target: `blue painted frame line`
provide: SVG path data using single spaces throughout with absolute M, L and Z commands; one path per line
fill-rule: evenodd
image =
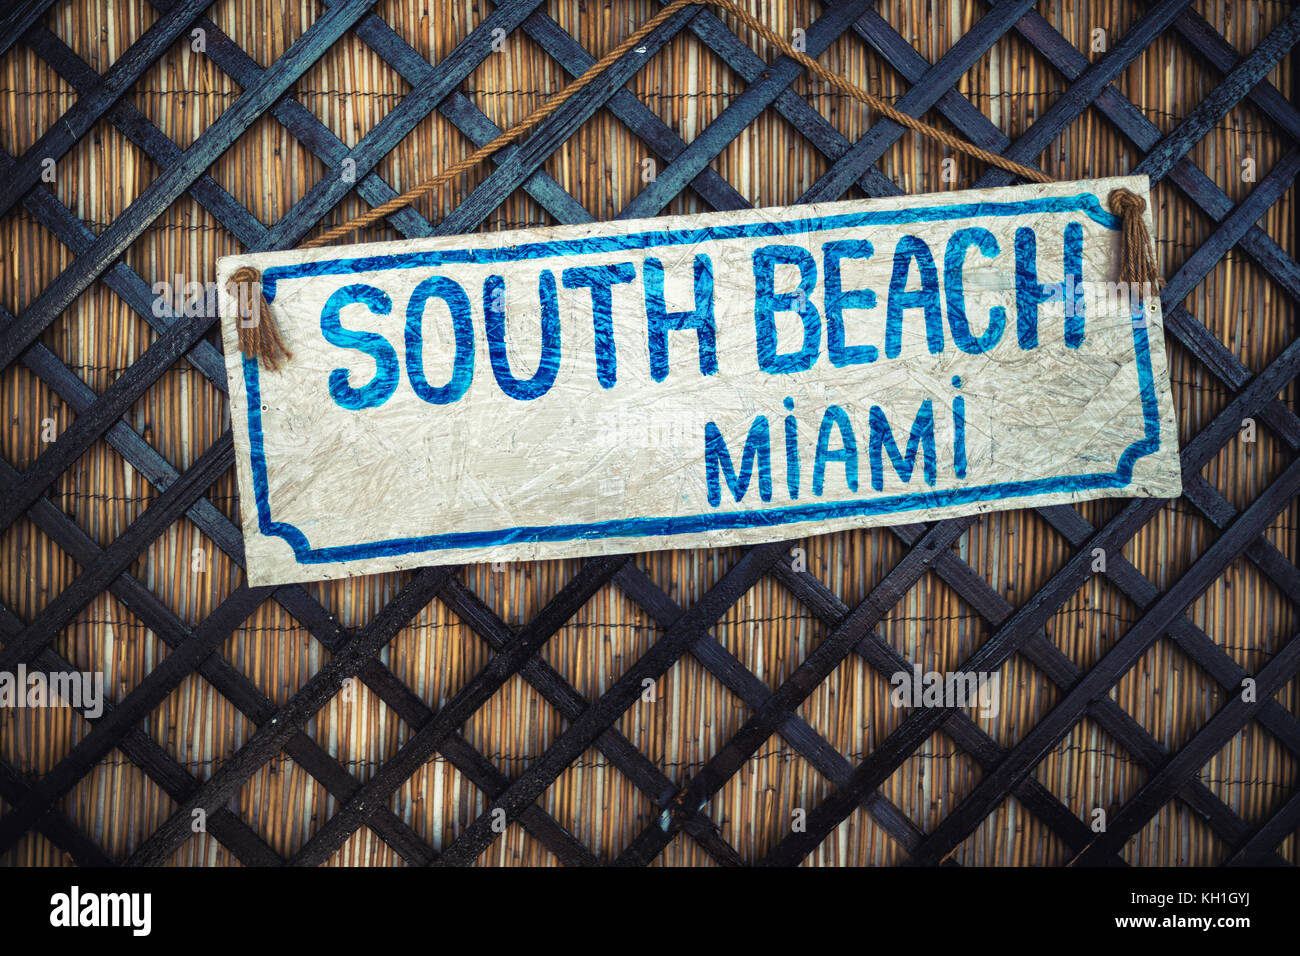
M 313 549 L 300 528 L 271 517 L 257 361 L 244 356 L 242 363 L 247 394 L 250 457 L 259 527 L 264 535 L 281 537 L 290 545 L 299 564 L 314 564 L 514 543 L 667 536 L 716 530 L 776 526 L 800 522 L 907 512 L 978 502 L 1129 485 L 1136 460 L 1160 450 L 1159 418 L 1146 321 L 1134 321 L 1133 333 L 1145 434 L 1126 449 L 1113 471 L 872 498 L 689 515 L 629 518 L 590 523 L 515 527 L 486 531 L 446 533 Z M 486 263 L 698 243 L 722 239 L 778 236 L 861 226 L 1042 213 L 1081 212 L 1108 229 L 1119 230 L 1121 220 L 1104 209 L 1095 193 L 1067 197 L 864 212 L 779 222 L 764 222 L 671 231 L 654 231 L 473 250 L 450 250 L 328 260 L 264 269 L 263 290 L 269 301 L 274 297 L 277 280 L 459 263 Z

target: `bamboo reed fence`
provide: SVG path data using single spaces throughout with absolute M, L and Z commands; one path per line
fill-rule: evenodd
M 17 513 L 0 535 L 0 660 L 104 672 L 112 707 L 96 722 L 65 708 L 0 710 L 0 860 L 9 865 L 170 864 L 630 863 L 987 864 L 1298 862 L 1300 701 L 1295 297 L 1300 114 L 1294 104 L 1297 16 L 1288 2 L 1053 0 L 1034 2 L 746 0 L 751 13 L 866 89 L 950 131 L 1066 179 L 1150 172 L 1187 495 L 1173 502 L 1110 501 L 815 537 L 788 544 L 379 575 L 270 591 L 244 585 L 220 346 L 206 323 L 153 376 L 141 371 L 174 319 L 152 307 L 160 297 L 184 314 L 186 284 L 211 282 L 219 255 L 290 245 L 419 183 L 519 119 L 660 9 L 655 0 L 283 0 L 31 2 L 16 5 L 0 32 L 0 339 L 22 340 L 0 376 L 0 484 Z M 367 233 L 372 239 L 724 208 L 995 185 L 1011 179 L 904 131 L 801 72 L 722 10 L 691 8 L 651 36 L 626 80 L 581 94 L 590 107 L 576 131 L 533 133 L 548 149 L 503 198 L 480 191 L 491 166 Z M 888 673 L 900 661 L 945 672 L 1000 647 L 997 716 L 973 710 L 922 715 L 890 706 Z M 614 707 L 642 655 L 670 646 L 679 654 L 655 682 L 654 699 Z M 491 656 L 532 632 L 552 636 L 499 687 L 475 683 Z M 786 683 L 828 642 L 840 650 L 805 698 Z M 361 644 L 353 682 L 321 692 L 312 678 Z M 611 707 L 605 733 L 575 740 L 564 732 L 599 700 Z M 1259 705 L 1233 710 L 1243 675 L 1274 677 Z M 865 601 L 880 610 L 846 639 L 842 620 Z M 223 139 L 222 116 L 255 99 L 260 106 Z M 1087 567 L 1097 541 L 1116 549 L 1105 574 Z M 356 160 L 355 186 L 333 185 L 347 158 Z M 789 548 L 803 548 L 807 573 L 791 568 Z M 193 808 L 206 809 L 206 832 L 192 831 Z M 292 727 L 268 740 L 272 717 Z

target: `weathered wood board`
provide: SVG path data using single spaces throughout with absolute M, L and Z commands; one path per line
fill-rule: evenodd
M 1158 295 L 1144 301 L 1117 283 L 1120 229 L 1106 197 L 1121 186 L 1147 198 L 1146 177 L 1119 178 L 232 256 L 220 260 L 218 277 L 249 582 L 257 585 L 338 577 L 432 564 L 519 560 L 778 540 L 843 529 L 1111 496 L 1177 497 L 1182 486 Z M 274 372 L 239 354 L 237 325 L 251 309 L 225 286 L 236 267 L 254 266 L 292 360 Z

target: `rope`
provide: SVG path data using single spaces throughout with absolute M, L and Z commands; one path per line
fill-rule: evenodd
M 1048 183 L 1055 181 L 1043 172 L 980 147 L 906 113 L 828 69 L 770 29 L 733 0 L 674 0 L 587 69 L 584 73 L 513 126 L 457 162 L 417 186 L 299 245 L 304 249 L 327 245 L 398 211 L 437 190 L 532 130 L 595 80 L 670 17 L 688 6 L 712 5 L 729 12 L 767 42 L 826 83 L 900 125 L 923 134 L 952 149 L 1033 182 Z M 1128 190 L 1115 190 L 1108 199 L 1112 210 L 1123 222 L 1121 254 L 1121 281 L 1147 283 L 1157 289 L 1160 282 L 1149 235 L 1142 215 L 1146 202 Z M 289 355 L 270 316 L 269 304 L 260 295 L 260 274 L 246 267 L 237 271 L 229 280 L 247 296 L 246 284 L 257 283 L 257 297 L 262 303 L 251 323 L 240 322 L 240 348 L 245 355 L 258 357 L 272 370 Z
M 1054 180 L 1040 171 L 979 147 L 899 110 L 889 103 L 871 94 L 825 67 L 805 53 L 796 49 L 784 38 L 759 21 L 733 0 L 707 0 L 731 13 L 788 57 L 792 58 L 821 79 L 880 113 L 896 123 L 922 133 L 953 149 L 1032 181 L 1047 183 Z
M 1140 289 L 1143 297 L 1163 284 L 1155 261 L 1153 249 L 1143 216 L 1147 205 L 1143 198 L 1126 189 L 1116 189 L 1107 197 L 1110 208 L 1122 220 L 1120 281 Z
M 563 104 L 597 79 L 611 65 L 640 43 L 647 35 L 680 10 L 699 0 L 674 0 L 589 68 L 583 74 L 512 127 L 459 161 L 423 183 L 372 209 L 302 244 L 299 248 L 311 248 L 329 244 L 355 230 L 369 225 L 443 186 L 458 175 L 474 167 L 500 149 L 512 143 L 556 112 Z
M 261 290 L 261 273 L 253 267 L 244 266 L 233 272 L 227 281 L 227 288 L 238 304 L 237 315 L 237 328 L 240 351 L 246 356 L 255 357 L 271 371 L 277 370 L 281 361 L 292 358 L 292 354 L 285 345 L 270 311 L 270 307 Z
M 795 48 L 783 37 L 771 30 L 732 0 L 675 0 L 589 68 L 577 79 L 507 131 L 425 182 L 374 208 L 302 244 L 299 248 L 311 248 L 325 245 L 377 221 L 440 188 L 460 174 L 476 166 L 501 148 L 514 142 L 551 115 L 570 98 L 587 86 L 668 18 L 684 7 L 709 3 L 727 10 L 779 50 L 831 85 L 897 123 L 924 134 L 953 149 L 1032 181 L 1047 183 L 1053 179 L 1038 170 L 979 147 L 897 109 L 889 103 L 869 93 Z

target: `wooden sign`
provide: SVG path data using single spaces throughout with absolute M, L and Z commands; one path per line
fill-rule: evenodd
M 1182 488 L 1158 297 L 1117 284 L 1120 230 L 1106 197 L 1120 186 L 1147 197 L 1146 177 L 1126 178 L 820 204 L 226 257 L 218 268 L 249 581 L 260 585 L 450 563 L 521 560 L 791 539 L 841 529 L 1113 496 L 1176 497 Z M 238 323 L 258 313 L 225 282 L 243 265 L 260 270 L 265 299 L 293 358 L 272 371 L 238 351 Z

